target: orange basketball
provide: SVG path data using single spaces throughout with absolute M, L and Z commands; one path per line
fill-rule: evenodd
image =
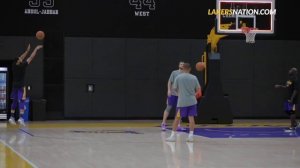
M 198 62 L 196 65 L 196 70 L 199 71 L 203 71 L 204 70 L 206 66 L 204 62 Z
M 36 34 L 36 38 L 39 40 L 43 40 L 45 37 L 45 33 L 42 31 L 37 31 Z

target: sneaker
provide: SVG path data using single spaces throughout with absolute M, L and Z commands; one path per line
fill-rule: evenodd
M 286 128 L 285 131 L 286 132 L 294 132 L 296 130 L 295 127 L 288 127 L 290 128 Z
M 15 125 L 16 125 L 16 123 L 14 117 L 10 117 L 9 122 L 10 124 Z
M 193 142 L 194 141 L 193 136 L 187 136 L 189 137 L 185 140 L 188 142 Z
M 176 142 L 176 136 L 171 136 L 167 138 L 166 141 L 171 142 Z
M 161 125 L 161 129 L 162 131 L 166 131 L 166 124 L 162 123 Z
M 181 125 L 178 125 L 177 130 L 178 131 L 185 131 L 186 129 L 185 128 L 180 126 Z
M 299 128 L 300 126 L 300 122 L 298 120 L 296 128 Z
M 18 123 L 22 126 L 26 126 L 23 118 L 20 117 L 18 120 Z

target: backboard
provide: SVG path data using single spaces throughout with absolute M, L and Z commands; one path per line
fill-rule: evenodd
M 239 34 L 243 33 L 240 27 L 248 27 L 255 28 L 254 32 L 258 34 L 274 34 L 274 24 L 276 12 L 275 4 L 275 0 L 217 0 L 216 8 L 216 12 L 220 12 L 216 14 L 217 28 L 217 33 L 224 34 L 235 34 L 235 33 Z

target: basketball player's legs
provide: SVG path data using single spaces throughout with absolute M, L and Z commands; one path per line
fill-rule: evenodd
M 22 117 L 24 113 L 25 109 L 25 100 L 23 98 L 24 91 L 23 88 L 14 88 L 12 92 L 11 97 L 13 101 L 11 107 L 11 116 L 9 120 L 9 123 L 13 124 L 17 124 L 15 122 L 15 110 L 19 104 L 19 109 L 20 115 L 18 121 L 20 124 L 24 126 L 24 121 Z
M 168 104 L 167 105 L 165 110 L 164 110 L 162 123 L 161 124 L 161 128 L 164 132 L 166 129 L 166 122 L 170 112 L 172 108 L 172 106 Z
M 187 140 L 189 142 L 193 142 L 193 138 L 195 126 L 195 123 L 194 116 L 190 116 L 188 117 L 189 121 L 189 134 Z
M 195 122 L 194 117 L 197 116 L 197 105 L 198 104 L 187 107 L 187 114 L 189 121 L 189 129 L 190 131 L 194 131 L 195 126 Z
M 15 119 L 15 109 L 17 108 L 18 104 L 18 88 L 13 88 L 11 95 L 12 102 L 11 107 L 11 115 L 9 119 L 9 123 L 14 125 L 16 124 Z
M 195 123 L 194 116 L 190 116 L 188 117 L 189 121 L 189 128 L 190 132 L 193 131 L 194 131 L 195 127 Z
M 296 114 L 294 113 L 290 115 L 291 127 L 292 128 L 294 128 L 298 126 L 298 124 L 296 120 Z
M 171 135 L 168 139 L 167 137 L 167 141 L 170 141 L 175 142 L 176 140 L 176 136 L 175 136 L 178 124 L 182 116 L 183 117 L 188 117 L 189 121 L 189 128 L 190 126 L 189 134 L 187 140 L 189 142 L 193 142 L 193 137 L 194 133 L 195 123 L 194 117 L 197 116 L 197 105 L 194 105 L 186 107 L 181 107 L 177 108 L 177 114 L 173 124 L 173 128 L 171 134 Z
M 290 112 L 290 125 L 291 123 L 290 129 L 295 130 L 297 126 L 298 128 L 299 124 L 296 119 L 296 104 L 292 104 L 292 108 Z
M 194 117 L 197 116 L 197 105 L 194 105 L 187 107 L 187 114 L 189 121 L 189 134 L 187 140 L 189 142 L 193 142 L 193 138 L 195 126 L 195 122 Z
M 171 142 L 175 142 L 176 140 L 176 133 L 178 125 L 181 119 L 181 117 L 180 108 L 177 108 L 175 118 L 172 125 L 172 128 L 171 135 L 165 140 Z
M 163 120 L 161 124 L 161 128 L 164 132 L 166 129 L 166 122 L 171 110 L 173 109 L 171 108 L 176 108 L 178 99 L 178 98 L 179 97 L 175 96 L 172 95 L 168 97 L 167 102 L 167 106 L 164 112 L 163 116 Z M 180 124 L 180 120 L 178 124 L 181 129 Z
M 293 104 L 287 101 L 285 103 L 285 110 L 288 115 L 289 115 L 290 121 L 290 126 L 287 130 L 286 128 L 286 131 L 295 131 L 296 127 L 300 126 L 300 122 L 299 124 L 296 120 L 296 104 Z
M 23 117 L 25 110 L 25 100 L 23 96 L 23 93 L 19 92 L 19 109 L 20 113 L 18 121 L 20 125 L 25 126 L 24 120 Z

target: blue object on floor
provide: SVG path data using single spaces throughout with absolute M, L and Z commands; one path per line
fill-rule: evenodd
M 25 122 L 28 121 L 29 121 L 29 116 L 30 102 L 29 98 L 26 98 L 25 103 L 25 110 L 23 116 L 22 116 Z

